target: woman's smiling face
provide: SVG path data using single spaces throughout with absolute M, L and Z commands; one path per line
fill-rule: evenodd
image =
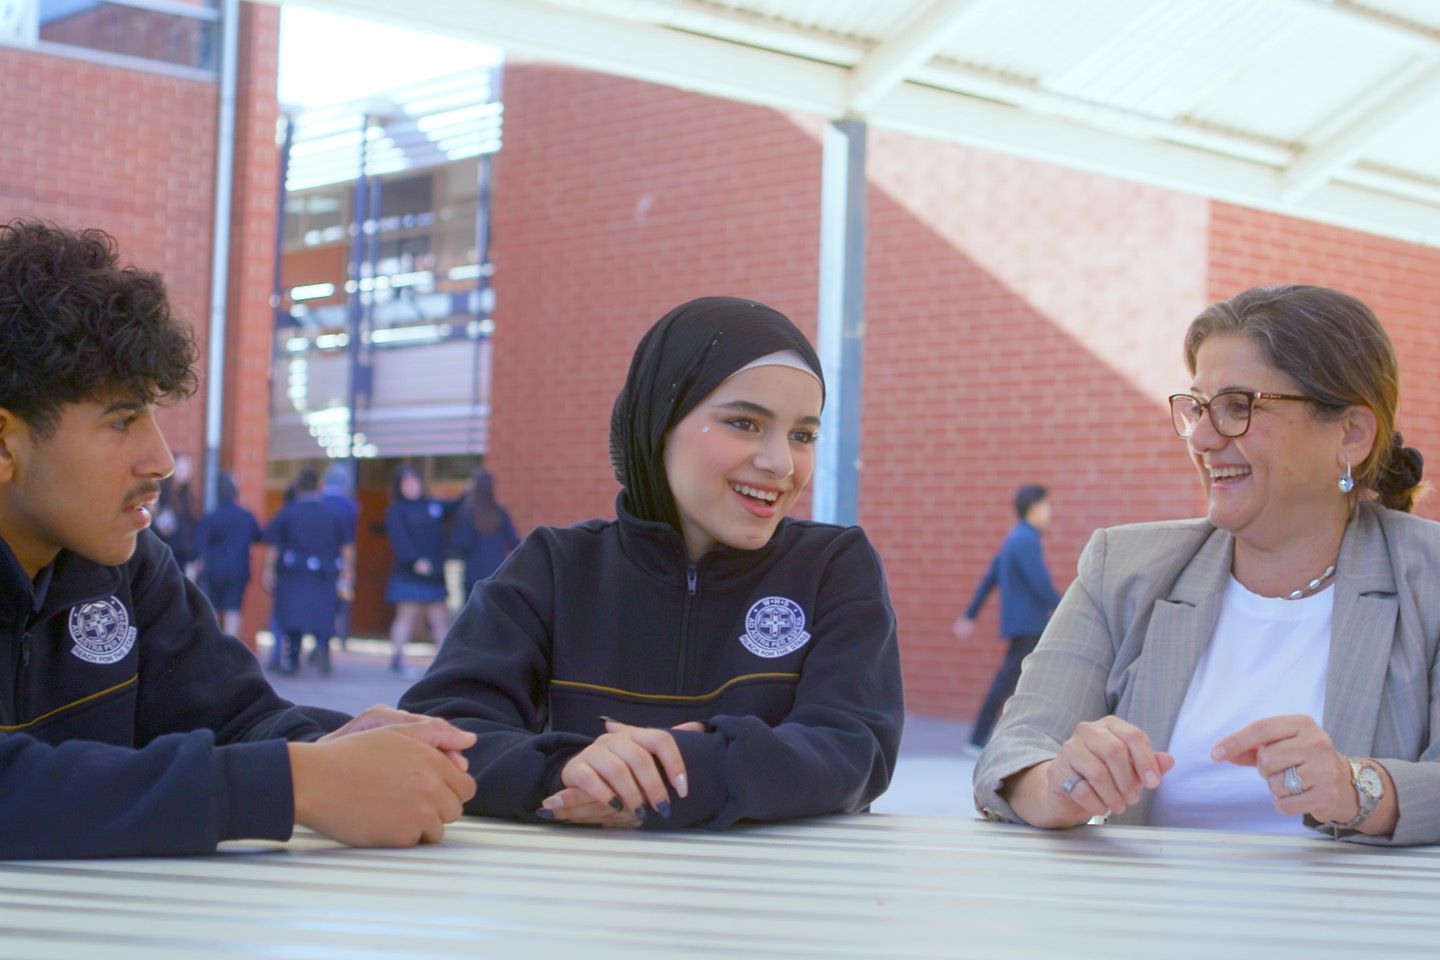
M 745 369 L 725 381 L 672 429 L 666 438 L 664 464 L 691 561 L 718 544 L 741 549 L 756 549 L 766 544 L 814 474 L 814 448 L 823 397 L 819 380 L 804 371 L 778 364 Z
M 1199 472 L 1207 495 L 1207 516 L 1213 524 L 1254 545 L 1270 548 L 1313 529 L 1318 517 L 1328 516 L 1341 497 L 1336 484 L 1345 463 L 1341 451 L 1345 426 L 1342 422 L 1317 419 L 1307 403 L 1285 400 L 1255 400 L 1248 432 L 1237 438 L 1220 437 L 1209 417 L 1202 417 L 1188 441 L 1189 452 Z M 1297 384 L 1268 361 L 1261 346 L 1246 336 L 1218 333 L 1206 339 L 1197 350 L 1192 393 L 1205 401 L 1226 390 L 1300 394 Z

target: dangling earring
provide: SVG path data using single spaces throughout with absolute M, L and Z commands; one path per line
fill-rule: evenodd
M 1348 494 L 1353 490 L 1355 485 L 1350 464 L 1348 460 L 1346 466 L 1338 481 L 1338 487 L 1341 493 Z

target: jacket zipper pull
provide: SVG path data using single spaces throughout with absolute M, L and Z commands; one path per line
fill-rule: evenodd
M 696 566 L 693 564 L 687 567 L 687 580 L 688 592 L 691 596 L 696 595 L 698 575 Z
M 31 657 L 31 642 L 32 634 L 27 633 L 23 636 L 21 649 L 22 655 L 22 668 L 28 668 Z

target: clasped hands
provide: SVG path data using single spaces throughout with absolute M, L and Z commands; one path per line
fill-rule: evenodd
M 1142 788 L 1156 789 L 1176 762 L 1170 754 L 1155 750 L 1143 730 L 1113 715 L 1079 724 L 1054 759 L 1033 767 L 1028 774 L 1044 777 L 1043 802 L 1028 820 L 1035 825 L 1054 827 L 1075 825 L 1092 817 L 1118 813 L 1140 802 Z M 1348 761 L 1335 748 L 1330 736 L 1308 715 L 1265 717 L 1224 738 L 1211 750 L 1211 760 L 1255 768 L 1273 794 L 1275 810 L 1289 816 L 1309 815 L 1319 822 L 1347 822 L 1359 812 Z M 1303 789 L 1295 793 L 1286 782 L 1285 771 L 1293 767 Z
M 544 800 L 537 814 L 542 818 L 573 824 L 620 828 L 637 828 L 652 810 L 662 818 L 670 817 L 669 786 L 682 798 L 688 796 L 688 783 L 682 756 L 671 730 L 704 731 L 704 723 L 686 722 L 668 729 L 631 726 L 605 717 L 605 732 L 567 762 L 561 772 L 562 789 Z
M 476 736 L 435 717 L 425 717 L 377 704 L 313 743 L 288 743 L 294 796 L 294 822 L 352 846 L 409 846 L 419 842 L 438 842 L 444 835 L 444 825 L 461 817 L 464 805 L 476 792 L 476 782 L 468 773 L 468 761 L 462 752 L 475 744 Z

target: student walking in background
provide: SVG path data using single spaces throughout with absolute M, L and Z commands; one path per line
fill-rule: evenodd
M 174 473 L 160 482 L 160 498 L 157 506 L 153 529 L 170 548 L 182 572 L 194 582 L 196 576 L 195 563 L 197 553 L 194 542 L 194 533 L 197 521 L 191 489 L 193 470 L 192 462 L 187 454 L 176 454 Z
M 195 530 L 194 543 L 196 548 L 199 583 L 220 618 L 223 632 L 238 637 L 241 627 L 241 611 L 245 591 L 251 578 L 250 545 L 262 541 L 262 531 L 254 514 L 238 504 L 238 489 L 232 474 L 220 473 L 217 483 L 218 507 L 202 517 Z
M 386 531 L 395 557 L 386 592 L 386 600 L 396 606 L 396 614 L 391 626 L 392 656 L 390 667 L 395 674 L 404 672 L 403 646 L 411 638 L 420 618 L 426 617 L 436 644 L 443 640 L 449 627 L 443 564 L 445 557 L 445 522 L 453 513 L 459 501 L 441 501 L 429 497 L 422 477 L 412 465 L 404 464 L 396 471 L 392 483 L 392 502 L 386 514 Z
M 464 597 L 468 598 L 476 583 L 490 576 L 518 544 L 519 539 L 507 510 L 495 502 L 492 475 L 486 470 L 478 467 L 471 476 L 468 490 L 458 509 L 451 540 L 451 553 L 464 561 Z
M 337 461 L 328 466 L 324 476 L 322 501 L 338 513 L 347 524 L 349 543 L 357 542 L 359 506 L 354 494 L 354 485 L 352 471 L 348 463 Z M 352 597 L 347 594 L 339 598 L 334 634 L 342 650 L 347 646 L 349 635 L 350 613 Z
M 954 635 L 964 643 L 974 636 L 976 617 L 990 594 L 998 585 L 1001 595 L 1001 635 L 1008 641 L 1008 649 L 977 716 L 969 744 L 976 750 L 983 748 L 1005 703 L 1015 690 L 1023 661 L 1035 648 L 1050 616 L 1060 599 L 1044 560 L 1041 537 L 1050 520 L 1051 510 L 1046 488 L 1038 485 L 1023 485 L 1016 491 L 1015 506 L 1018 520 L 1005 539 L 978 587 L 969 606 L 953 627 Z
M 316 655 L 312 658 L 322 674 L 330 674 L 330 639 L 337 612 L 340 594 L 352 591 L 354 547 L 341 516 L 321 501 L 315 471 L 307 469 L 294 481 L 295 498 L 272 519 L 264 535 L 269 545 L 261 583 L 275 595 L 275 620 L 285 649 L 280 669 L 283 674 L 298 671 L 304 634 L 312 634 L 316 640 Z

